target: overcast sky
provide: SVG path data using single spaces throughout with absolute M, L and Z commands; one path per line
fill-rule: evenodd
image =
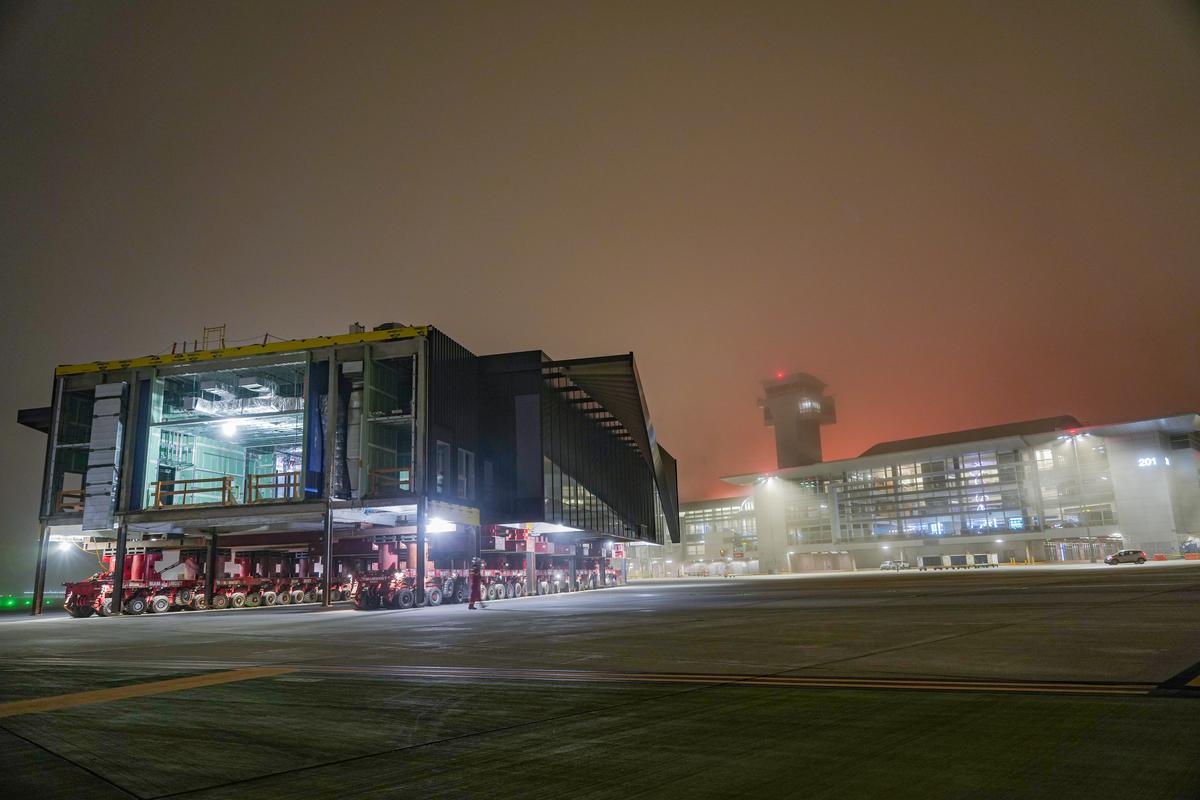
M 17 408 L 48 404 L 54 364 L 163 352 L 208 324 L 227 323 L 230 338 L 339 334 L 351 321 L 433 323 L 477 353 L 539 348 L 560 359 L 635 350 L 660 439 L 678 458 L 684 500 L 733 492 L 718 476 L 774 466 L 773 441 L 755 406 L 760 380 L 778 370 L 806 370 L 827 381 L 840 421 L 825 432 L 826 458 L 854 456 L 876 441 L 1063 413 L 1096 422 L 1200 409 L 1200 29 L 1194 4 L 1162 2 L 673 3 L 256 3 L 5 3 L 0 9 L 0 268 L 4 278 L 0 592 L 30 586 L 45 436 L 15 425 Z

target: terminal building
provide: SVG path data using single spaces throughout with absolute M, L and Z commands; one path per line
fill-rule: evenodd
M 1091 561 L 1126 547 L 1171 557 L 1200 551 L 1200 416 L 1189 413 L 1103 425 L 1085 425 L 1066 415 L 876 444 L 857 458 L 822 462 L 818 427 L 833 421 L 833 405 L 819 380 L 801 373 L 765 382 L 764 421 L 775 428 L 780 465 L 776 470 L 724 478 L 748 494 L 735 499 L 683 504 L 681 522 L 683 544 L 671 552 L 675 572 L 744 571 L 770 573 L 875 568 L 888 559 L 916 564 L 921 557 L 991 553 L 1000 562 Z M 731 543 L 743 531 L 753 529 L 754 551 L 734 549 Z M 725 509 L 721 522 L 706 507 Z
M 226 596 L 221 582 L 282 580 L 311 602 L 345 599 L 339 589 L 357 573 L 386 573 L 410 584 L 409 600 L 421 604 L 428 589 L 461 578 L 472 559 L 481 558 L 510 592 L 546 590 L 543 574 L 551 571 L 565 591 L 587 580 L 586 570 L 624 577 L 627 546 L 659 546 L 680 539 L 675 461 L 657 439 L 632 354 L 561 361 L 536 351 L 477 356 L 434 327 L 386 324 L 368 332 L 356 324 L 349 334 L 57 367 L 50 406 L 20 410 L 17 421 L 47 433 L 34 609 L 41 612 L 49 542 L 71 543 L 97 552 L 112 580 L 111 602 L 98 613 L 119 613 L 131 597 L 128 586 L 147 584 L 148 599 L 179 605 L 189 592 L 166 593 L 195 578 L 212 604 Z M 277 594 L 244 587 L 228 596 L 257 601 Z

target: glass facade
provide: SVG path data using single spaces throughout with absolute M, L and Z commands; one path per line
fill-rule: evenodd
M 731 498 L 723 500 L 689 504 L 682 509 L 680 514 L 683 557 L 686 561 L 710 560 L 719 556 L 722 549 L 726 551 L 727 557 L 753 559 L 758 555 L 757 527 L 754 512 L 754 502 L 752 498 Z
M 144 468 L 145 483 L 142 507 L 151 508 L 208 504 L 233 504 L 300 499 L 304 458 L 304 429 L 306 361 L 159 375 L 151 382 Z
M 88 466 L 89 446 L 93 419 L 94 387 L 84 388 L 63 388 L 57 422 L 58 426 L 53 455 L 54 466 L 50 489 L 50 514 L 69 514 L 83 512 L 84 482 Z
M 981 450 L 891 464 L 857 468 L 788 482 L 784 512 L 788 545 L 805 545 L 886 538 L 937 537 L 980 534 L 998 531 L 1031 532 L 1117 523 L 1115 505 L 1104 440 L 1091 436 L 1065 437 L 1033 449 Z
M 546 521 L 599 534 L 663 542 L 667 528 L 653 472 L 622 425 L 600 404 L 558 371 L 548 370 L 543 376 L 543 389 L 540 397 L 544 515 Z
M 361 471 L 356 486 L 366 486 L 365 491 L 356 492 L 357 496 L 383 497 L 412 491 L 413 454 L 415 449 L 415 356 L 401 356 L 390 358 L 369 358 L 365 361 L 361 384 L 353 387 L 351 397 L 352 409 L 356 401 L 361 407 L 361 455 L 359 461 Z M 445 473 L 439 472 L 439 486 Z M 351 431 L 351 446 L 356 445 Z

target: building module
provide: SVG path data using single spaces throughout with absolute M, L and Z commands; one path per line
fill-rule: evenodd
M 76 615 L 353 599 L 361 607 L 417 605 L 462 599 L 471 562 L 481 559 L 492 597 L 610 585 L 622 579 L 626 544 L 679 541 L 676 462 L 657 441 L 632 354 L 558 361 L 537 350 L 478 357 L 432 326 L 385 325 L 335 336 L 58 367 L 50 407 L 19 411 L 18 421 L 48 433 L 34 607 L 41 613 L 48 542 L 65 541 L 96 551 L 103 565 L 92 580 L 68 586 L 67 606 Z

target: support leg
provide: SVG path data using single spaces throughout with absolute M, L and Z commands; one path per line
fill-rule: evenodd
M 124 569 L 126 557 L 127 543 L 127 525 L 122 521 L 118 527 L 116 547 L 113 563 L 113 583 L 111 605 L 111 613 L 115 616 L 123 614 Z
M 536 553 L 531 549 L 526 552 L 525 564 L 526 578 L 526 594 L 531 595 L 536 595 L 537 591 L 536 568 Z
M 425 603 L 426 555 L 426 501 L 423 497 L 418 500 L 417 533 L 417 553 L 416 576 L 414 590 L 414 599 L 415 605 L 420 606 Z
M 35 571 L 34 591 L 31 614 L 40 615 L 43 611 L 43 604 L 48 552 L 48 527 L 43 526 L 40 532 L 37 559 Z
M 213 597 L 215 592 L 215 588 L 217 564 L 217 535 L 215 532 L 210 534 L 207 551 L 205 578 L 205 597 L 209 608 L 213 608 Z
M 332 515 L 332 510 L 327 507 L 324 523 L 324 546 L 322 572 L 322 605 L 330 608 L 332 601 L 331 597 L 333 574 L 333 555 L 332 536 L 333 532 Z

